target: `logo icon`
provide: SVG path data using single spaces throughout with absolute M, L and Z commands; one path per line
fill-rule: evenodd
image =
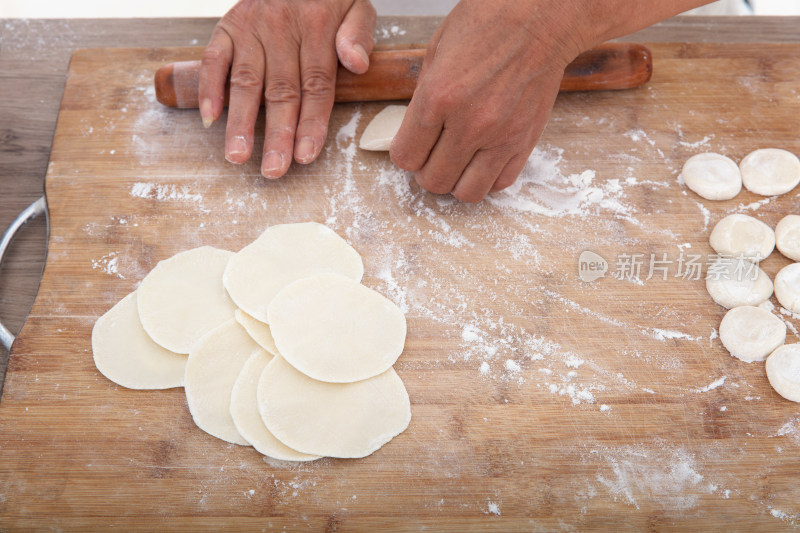
M 592 282 L 600 278 L 604 277 L 608 270 L 608 263 L 601 255 L 589 250 L 585 250 L 580 254 L 578 264 L 578 274 L 580 279 L 585 282 Z

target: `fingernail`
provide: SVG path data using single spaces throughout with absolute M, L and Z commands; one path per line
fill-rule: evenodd
M 230 162 L 237 164 L 240 164 L 241 162 L 232 160 L 232 156 L 243 154 L 247 154 L 247 144 L 246 140 L 244 136 L 234 136 L 230 141 L 228 145 L 228 149 L 226 155 L 226 159 Z
M 316 155 L 316 148 L 314 140 L 310 137 L 306 136 L 307 137 L 302 137 L 298 143 L 295 153 L 297 161 L 303 164 L 310 163 Z
M 361 57 L 365 64 L 365 65 L 369 66 L 369 57 L 366 51 L 362 45 L 358 44 L 354 44 L 353 46 L 353 50 Z
M 264 176 L 269 177 L 279 177 L 279 173 L 282 171 L 284 162 L 284 157 L 282 153 L 272 150 L 265 154 L 262 162 L 261 171 Z
M 212 102 L 208 99 L 204 99 L 200 104 L 200 111 L 204 128 L 209 128 L 214 121 L 212 111 Z

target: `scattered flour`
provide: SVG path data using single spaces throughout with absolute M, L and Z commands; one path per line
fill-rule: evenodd
M 598 474 L 597 481 L 607 489 L 615 501 L 620 500 L 639 509 L 639 500 L 655 502 L 659 507 L 674 511 L 684 511 L 695 507 L 702 495 L 716 492 L 717 486 L 704 480 L 704 476 L 698 472 L 693 455 L 681 449 L 663 444 L 655 447 L 634 446 L 617 448 L 601 448 L 590 451 L 594 454 L 598 454 L 606 463 L 610 472 Z
M 96 260 L 91 260 L 92 264 L 92 269 L 98 269 L 107 274 L 122 279 L 126 279 L 119 271 L 119 257 L 118 252 L 112 252 Z
M 488 501 L 486 514 L 493 514 L 499 516 L 501 515 L 499 504 L 491 501 Z
M 709 392 L 710 391 L 722 386 L 726 380 L 726 376 L 724 376 L 712 382 L 708 385 L 697 390 L 696 392 L 701 393 Z

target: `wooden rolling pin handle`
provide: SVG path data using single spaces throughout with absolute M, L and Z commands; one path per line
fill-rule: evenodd
M 645 46 L 633 43 L 606 43 L 581 54 L 566 67 L 560 88 L 563 92 L 628 89 L 638 87 L 649 81 L 652 74 L 652 55 Z M 340 65 L 337 74 L 335 98 L 336 102 L 395 100 L 409 100 L 412 96 L 426 51 L 420 48 L 403 50 L 375 50 L 370 57 L 370 68 L 366 74 L 355 75 Z M 169 64 L 162 67 L 155 73 L 155 89 L 157 100 L 165 106 L 181 108 L 199 108 L 198 89 L 200 61 L 186 61 Z M 226 106 L 228 101 L 228 85 L 225 98 Z

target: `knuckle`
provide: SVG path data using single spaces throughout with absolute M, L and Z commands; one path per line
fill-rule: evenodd
M 398 146 L 398 142 L 394 142 L 390 148 L 390 158 L 393 163 L 400 168 L 405 170 L 414 172 L 420 170 L 421 165 L 417 164 L 409 152 Z
M 218 46 L 214 45 L 210 45 L 204 49 L 201 59 L 201 63 L 204 67 L 210 64 L 216 63 L 224 59 L 224 52 L 222 48 Z
M 467 203 L 478 203 L 483 199 L 483 195 L 477 191 L 458 189 L 457 187 L 452 193 L 454 197 L 460 201 Z
M 426 172 L 419 172 L 416 177 L 417 182 L 421 187 L 430 192 L 436 194 L 446 194 L 453 191 L 453 182 L 443 177 L 431 176 Z
M 326 69 L 317 67 L 312 68 L 310 67 L 303 71 L 302 91 L 303 95 L 308 96 L 324 98 L 333 98 L 334 88 L 333 74 Z
M 250 65 L 239 65 L 232 71 L 231 78 L 231 87 L 241 90 L 260 90 L 262 83 L 262 78 L 261 74 L 257 69 Z
M 265 93 L 265 98 L 268 103 L 295 103 L 299 101 L 300 97 L 300 91 L 297 82 L 287 78 L 277 77 L 269 79 Z

